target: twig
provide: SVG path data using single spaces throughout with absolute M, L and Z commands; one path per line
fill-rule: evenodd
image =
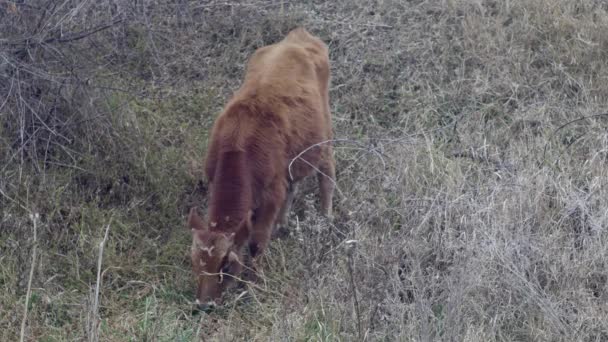
M 552 133 L 547 140 L 543 149 L 543 156 L 542 160 L 544 161 L 545 159 L 548 146 L 553 137 L 557 134 L 557 132 L 569 125 L 577 122 L 592 118 L 601 117 L 608 117 L 608 113 L 600 113 L 602 114 L 597 114 L 586 116 L 581 117 L 570 121 L 563 124 L 552 132 Z
M 12 90 L 13 90 L 14 82 L 14 77 L 11 78 L 10 86 L 9 90 L 4 101 L 0 107 L 0 112 L 1 112 L 3 108 L 6 104 L 11 96 Z
M 103 254 L 104 247 L 108 237 L 108 234 L 112 218 L 110 218 L 110 222 L 106 225 L 105 232 L 103 240 L 99 244 L 99 251 L 97 269 L 97 278 L 95 290 L 94 300 L 91 315 L 91 319 L 90 334 L 89 339 L 91 342 L 98 341 L 98 313 L 99 295 L 100 287 L 102 279 L 101 274 L 101 270 Z
M 290 162 L 288 166 L 288 172 L 291 180 L 293 181 L 293 175 L 291 169 L 293 164 L 297 159 L 301 159 L 304 162 L 310 166 L 322 175 L 330 180 L 340 195 L 340 196 L 344 198 L 344 196 L 342 192 L 333 178 L 327 175 L 321 171 L 309 162 L 302 157 L 303 154 L 312 149 L 320 146 L 326 144 L 335 142 L 352 141 L 348 139 L 329 139 L 331 140 L 326 140 L 312 145 L 308 147 L 301 152 L 293 158 Z
M 303 158 L 302 157 L 305 153 L 314 148 L 326 144 L 340 142 L 346 142 L 356 144 L 360 143 L 357 140 L 344 138 L 340 138 L 338 139 L 331 139 L 319 142 L 308 147 L 293 158 L 288 165 L 288 173 L 291 180 L 293 180 L 293 175 L 291 169 L 294 162 L 298 159 L 300 159 L 312 167 L 317 171 L 320 172 L 317 168 Z M 428 134 L 440 131 L 450 127 L 450 126 L 455 125 L 456 121 L 434 129 L 416 133 L 403 136 L 399 138 L 361 138 L 372 142 L 399 143 L 417 136 Z M 382 162 L 384 167 L 386 167 L 385 162 L 381 154 L 374 148 L 368 150 L 378 156 Z M 323 173 L 320 173 L 330 179 L 342 197 L 343 195 L 341 191 L 334 180 Z M 366 149 L 362 148 L 360 149 L 364 150 Z
M 357 324 L 358 340 L 363 341 L 362 335 L 361 324 L 361 317 L 359 303 L 358 299 L 356 286 L 354 278 L 354 270 L 353 265 L 354 261 L 353 254 L 355 247 L 358 241 L 356 240 L 349 240 L 345 242 L 347 245 L 347 250 L 348 260 L 347 264 L 350 282 L 351 284 L 351 289 L 353 296 L 353 302 L 355 310 L 357 320 Z
M 300 161 L 301 160 L 307 164 L 317 172 L 330 180 L 333 184 L 335 188 L 338 192 L 343 199 L 345 197 L 343 193 L 333 178 L 323 172 L 311 163 L 309 162 L 305 159 L 300 157 Z M 289 170 L 290 173 L 290 177 L 293 181 L 293 177 L 291 175 L 291 170 Z M 295 159 L 291 161 L 293 162 Z M 290 165 L 291 167 L 291 162 Z
M 26 296 L 24 312 L 21 326 L 20 337 L 20 341 L 23 342 L 25 335 L 25 328 L 27 320 L 28 312 L 29 301 L 31 293 L 31 288 L 33 276 L 35 266 L 37 247 L 37 221 L 39 217 L 38 213 L 30 214 L 30 218 L 33 223 L 33 237 L 32 258 L 30 271 L 27 289 Z
M 252 281 L 250 281 L 237 275 L 230 274 L 226 273 L 215 273 L 202 271 L 201 274 L 202 275 L 220 276 L 220 275 L 232 278 L 236 281 L 250 286 L 253 288 L 269 294 L 272 294 L 281 297 L 285 297 L 285 295 L 277 291 L 269 290 L 267 284 L 265 288 Z M 262 279 L 266 284 L 269 280 L 275 282 L 278 280 L 270 279 L 266 276 L 261 274 L 254 269 L 248 266 L 241 262 L 239 262 L 245 271 L 256 272 L 258 278 Z
M 301 156 L 310 150 L 314 148 L 325 144 L 337 142 L 350 141 L 352 141 L 348 139 L 329 139 L 312 145 L 308 147 L 301 152 L 293 158 L 290 162 L 288 166 L 288 172 L 291 180 L 293 180 L 293 176 L 291 170 L 292 165 L 296 160 L 301 158 Z
M 27 211 L 29 211 L 25 206 L 15 199 L 9 196 L 0 188 L 0 194 L 8 200 L 12 202 L 17 205 L 23 209 Z
M 123 21 L 123 18 L 118 18 L 110 22 L 96 27 L 92 29 L 71 34 L 64 37 L 54 37 L 48 38 L 39 42 L 33 41 L 33 37 L 28 38 L 20 41 L 14 42 L 9 42 L 8 45 L 16 46 L 25 45 L 48 44 L 57 42 L 60 43 L 65 43 L 80 40 L 99 32 L 107 29 Z M 23 48 L 15 52 L 17 53 L 26 48 Z

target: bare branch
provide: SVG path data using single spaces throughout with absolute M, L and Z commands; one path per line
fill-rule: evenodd
M 123 21 L 123 18 L 118 18 L 109 23 L 99 26 L 90 30 L 80 32 L 69 35 L 65 37 L 61 37 L 59 38 L 55 37 L 44 40 L 43 43 L 49 44 L 55 42 L 64 43 L 79 40 L 87 37 L 92 35 L 96 33 L 107 29 Z
M 34 214 L 30 214 L 30 218 L 33 223 L 33 243 L 32 252 L 31 265 L 26 294 L 25 304 L 21 327 L 20 336 L 20 341 L 23 342 L 25 337 L 25 329 L 27 320 L 29 303 L 31 292 L 31 288 L 36 261 L 37 245 L 37 221 L 39 217 L 38 213 Z
M 102 278 L 101 275 L 101 270 L 104 247 L 107 240 L 112 218 L 110 220 L 106 226 L 104 236 L 102 240 L 99 244 L 99 250 L 97 268 L 97 279 L 95 288 L 94 299 L 93 305 L 90 313 L 89 341 L 93 342 L 99 340 L 98 329 L 98 322 L 99 318 L 98 315 L 99 295 Z

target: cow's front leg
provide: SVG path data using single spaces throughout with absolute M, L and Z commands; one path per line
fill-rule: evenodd
M 255 221 L 252 225 L 252 229 L 249 240 L 249 252 L 252 260 L 252 267 L 255 272 L 258 272 L 257 262 L 262 255 L 270 240 L 274 225 L 276 221 L 281 205 L 285 201 L 286 193 L 285 188 L 280 188 L 275 191 L 270 201 L 268 201 L 256 209 L 255 216 Z
M 278 214 L 277 220 L 273 230 L 272 237 L 280 237 L 288 235 L 289 232 L 287 228 L 288 222 L 289 213 L 291 209 L 294 199 L 296 191 L 297 193 L 298 184 L 292 181 L 288 186 L 285 200 L 282 207 Z

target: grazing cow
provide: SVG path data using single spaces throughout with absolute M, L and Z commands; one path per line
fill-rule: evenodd
M 325 44 L 301 27 L 292 31 L 280 42 L 258 49 L 249 60 L 243 83 L 216 120 L 211 133 L 205 166 L 205 172 L 210 185 L 210 196 L 207 220 L 201 219 L 192 207 L 187 222 L 192 231 L 193 241 L 191 254 L 193 271 L 198 281 L 196 296 L 199 307 L 204 310 L 217 304 L 223 291 L 241 272 L 246 260 L 250 259 L 253 266 L 268 244 L 274 228 L 286 225 L 286 218 L 293 200 L 297 182 L 317 170 L 320 192 L 320 204 L 322 215 L 331 216 L 335 173 L 332 146 L 325 142 L 333 138 L 328 98 L 329 72 L 328 48 Z

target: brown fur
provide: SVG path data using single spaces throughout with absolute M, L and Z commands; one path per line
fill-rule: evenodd
M 257 50 L 250 59 L 243 84 L 217 118 L 211 133 L 205 168 L 205 172 L 211 185 L 208 215 L 206 224 L 191 210 L 189 224 L 193 231 L 193 269 L 199 280 L 198 300 L 204 302 L 218 299 L 225 287 L 217 281 L 217 274 L 229 259 L 237 263 L 242 263 L 244 247 L 248 245 L 251 257 L 257 258 L 267 246 L 274 226 L 285 224 L 297 182 L 314 172 L 315 167 L 325 175 L 319 174 L 322 214 L 331 216 L 331 201 L 333 193 L 334 163 L 331 145 L 324 144 L 309 150 L 294 162 L 291 168 L 292 180 L 288 173 L 288 165 L 293 158 L 312 145 L 332 138 L 331 121 L 328 98 L 329 69 L 328 50 L 324 43 L 300 27 L 292 31 L 280 42 Z

